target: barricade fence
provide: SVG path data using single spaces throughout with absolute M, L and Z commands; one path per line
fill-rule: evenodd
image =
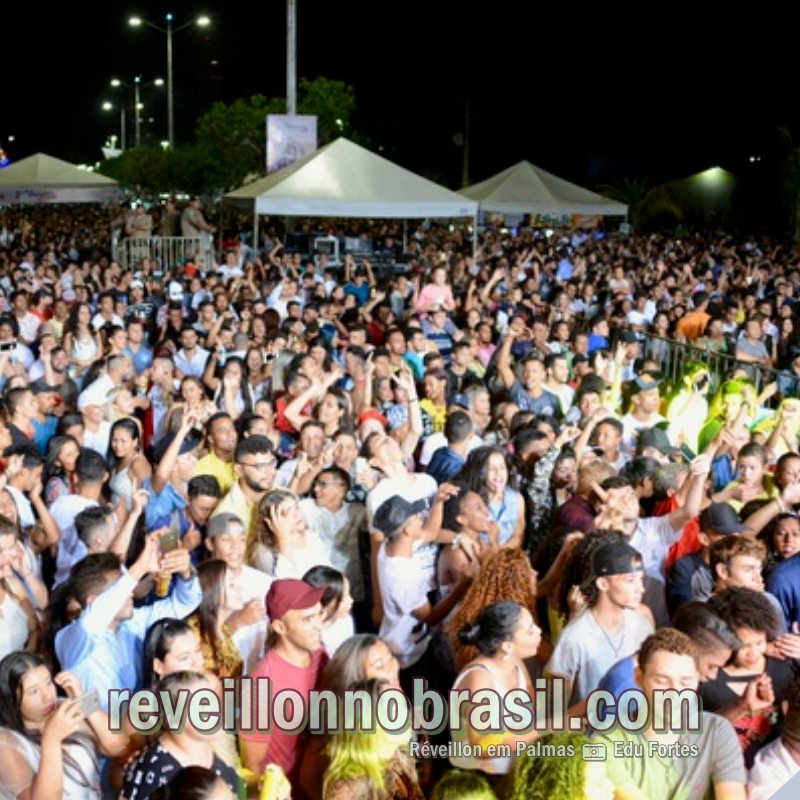
M 125 269 L 137 270 L 143 258 L 151 258 L 159 264 L 162 271 L 171 271 L 174 267 L 183 265 L 186 261 L 205 263 L 210 255 L 211 237 L 153 237 L 149 238 L 124 238 L 112 242 L 112 257 Z
M 730 354 L 722 353 L 703 347 L 698 347 L 693 344 L 647 334 L 638 334 L 640 341 L 641 352 L 640 357 L 647 357 L 659 363 L 661 373 L 673 386 L 680 383 L 690 362 L 702 362 L 709 371 L 712 393 L 738 369 L 744 369 L 755 384 L 759 394 L 770 384 L 778 381 L 779 371 L 759 364 L 740 361 Z M 775 407 L 781 398 L 774 395 L 764 402 L 769 407 Z

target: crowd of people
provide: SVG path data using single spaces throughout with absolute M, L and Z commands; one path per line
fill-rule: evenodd
M 404 268 L 387 275 L 348 254 L 340 266 L 269 239 L 257 248 L 232 241 L 210 263 L 159 264 L 146 254 L 126 269 L 104 252 L 96 218 L 64 215 L 39 228 L 17 212 L 0 239 L 0 798 L 221 798 L 263 796 L 315 800 L 503 799 L 760 800 L 800 772 L 800 398 L 800 252 L 779 241 L 706 232 L 648 236 L 579 229 L 484 230 L 474 254 L 467 231 L 428 224 L 412 231 Z M 202 689 L 220 696 L 228 679 L 259 679 L 308 697 L 313 690 L 413 693 L 419 677 L 440 692 L 467 691 L 458 722 L 435 734 L 339 728 L 314 737 L 273 728 L 205 731 L 166 724 L 155 734 L 109 727 L 110 692 L 150 688 L 174 700 Z M 644 703 L 665 689 L 695 690 L 702 700 L 702 730 L 665 730 L 653 716 L 638 727 L 518 730 L 504 724 L 488 733 L 475 724 L 476 692 L 535 694 L 542 678 L 564 687 L 569 718 L 587 718 L 592 693 L 639 690 Z M 355 234 L 396 250 L 397 229 L 361 224 Z M 720 358 L 683 359 L 683 375 L 665 374 L 679 347 Z

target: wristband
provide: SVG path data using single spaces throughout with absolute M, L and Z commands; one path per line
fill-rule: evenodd
M 454 536 L 454 538 L 450 544 L 451 548 L 455 549 L 459 547 L 464 535 L 463 533 L 459 533 Z
M 782 499 L 780 495 L 778 495 L 776 499 L 779 509 L 781 513 L 787 513 L 788 510 Z

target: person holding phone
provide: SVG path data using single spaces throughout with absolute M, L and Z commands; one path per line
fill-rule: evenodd
M 126 757 L 131 752 L 131 739 L 127 734 L 109 732 L 108 716 L 99 707 L 99 698 L 96 691 L 85 693 L 80 681 L 70 672 L 62 672 L 54 676 L 42 658 L 31 653 L 13 652 L 0 661 L 0 745 L 3 755 L 0 759 L 0 798 L 39 797 L 44 790 L 51 797 L 97 799 L 101 798 L 99 757 Z M 66 694 L 66 699 L 57 698 L 58 688 Z
M 182 618 L 193 612 L 201 601 L 202 592 L 187 550 L 178 547 L 166 555 L 162 553 L 160 538 L 165 530 L 150 534 L 140 555 L 126 573 L 121 572 L 119 557 L 110 552 L 88 555 L 74 566 L 70 575 L 70 592 L 81 608 L 79 616 L 55 634 L 55 650 L 61 664 L 72 671 L 83 681 L 99 691 L 101 707 L 107 707 L 109 692 L 120 687 L 140 688 L 143 644 L 146 631 L 155 621 L 167 617 Z M 149 605 L 133 608 L 133 593 L 139 582 L 151 572 L 179 576 L 176 585 L 169 597 Z

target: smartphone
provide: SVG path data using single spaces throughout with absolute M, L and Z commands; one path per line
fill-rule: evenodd
M 15 348 L 16 344 L 15 342 L 7 342 L 0 344 L 0 351 L 5 352 L 11 351 Z
M 682 444 L 679 449 L 684 458 L 689 462 L 693 461 L 696 455 L 686 444 Z
M 171 530 L 161 535 L 160 539 L 160 543 L 162 554 L 166 554 L 177 549 L 179 545 L 179 539 L 177 531 Z
M 96 711 L 100 709 L 99 694 L 98 690 L 94 688 L 94 690 L 84 695 L 79 698 L 81 711 L 84 717 L 88 717 Z

